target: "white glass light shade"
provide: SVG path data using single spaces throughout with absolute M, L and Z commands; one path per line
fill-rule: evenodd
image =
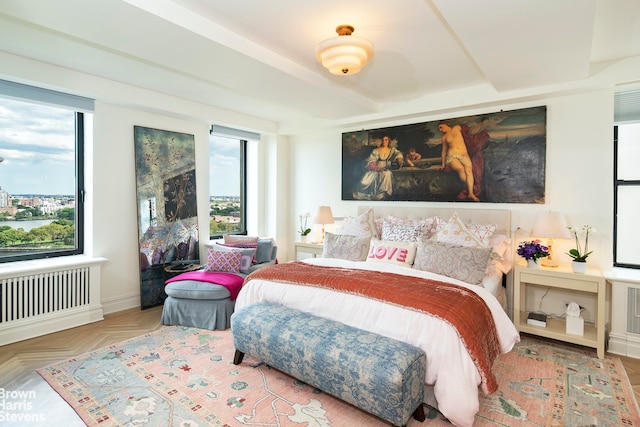
M 347 26 L 340 26 L 335 29 L 341 35 L 322 41 L 318 46 L 316 50 L 316 59 L 333 74 L 340 75 L 351 75 L 359 72 L 367 62 L 373 53 L 373 44 L 367 40 L 352 36 L 353 27 Z

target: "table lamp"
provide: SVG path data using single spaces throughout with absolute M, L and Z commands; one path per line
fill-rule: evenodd
M 319 206 L 313 221 L 315 225 L 316 224 L 321 224 L 322 226 L 321 242 L 324 242 L 325 232 L 324 228 L 325 224 L 333 224 L 334 220 L 332 212 L 330 206 Z
M 550 255 L 548 257 L 541 259 L 541 266 L 550 267 L 558 267 L 557 262 L 553 258 L 552 246 L 554 238 L 569 238 L 570 236 L 566 221 L 563 215 L 559 212 L 547 212 L 538 214 L 534 223 L 531 234 L 533 236 L 544 238 L 547 240 L 547 244 Z

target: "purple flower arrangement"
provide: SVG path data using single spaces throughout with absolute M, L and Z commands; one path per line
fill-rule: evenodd
M 517 249 L 517 254 L 527 260 L 533 260 L 535 263 L 540 258 L 546 257 L 550 255 L 548 247 L 541 244 L 539 240 L 535 240 L 531 241 L 525 242 L 520 243 Z

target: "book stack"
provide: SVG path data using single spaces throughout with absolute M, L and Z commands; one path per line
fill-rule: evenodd
M 544 327 L 546 327 L 547 319 L 547 315 L 546 315 L 542 313 L 535 313 L 531 312 L 533 313 L 529 313 L 527 320 L 527 324 L 535 326 Z

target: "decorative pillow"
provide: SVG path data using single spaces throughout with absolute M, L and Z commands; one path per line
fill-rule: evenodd
M 373 217 L 373 209 L 371 208 L 362 214 L 354 218 L 346 218 L 344 224 L 337 234 L 353 235 L 361 237 L 370 237 L 377 238 L 379 237 Z
M 478 285 L 482 282 L 490 260 L 492 249 L 488 247 L 484 248 L 450 244 L 434 240 L 426 240 L 418 243 L 416 255 L 414 264 L 414 268 L 439 274 L 473 284 Z
M 399 241 L 416 242 L 426 236 L 426 223 L 419 223 L 401 224 L 390 222 L 384 219 L 382 226 L 382 231 L 381 240 L 392 241 Z
M 493 235 L 497 227 L 496 224 L 466 224 L 467 229 L 472 233 L 485 245 L 489 245 L 491 236 Z
M 209 249 L 208 254 L 207 263 L 203 271 L 216 271 L 238 273 L 240 270 L 242 255 L 240 251 L 235 250 L 231 251 L 221 250 Z
M 258 237 L 247 236 L 241 235 L 223 235 L 224 242 L 225 244 L 246 245 L 256 245 L 258 242 Z
M 341 235 L 325 232 L 325 237 L 322 256 L 324 258 L 336 258 L 354 261 L 366 261 L 371 238 L 348 235 Z
M 272 256 L 273 249 L 274 243 L 273 239 L 258 239 L 256 252 L 255 255 L 255 263 L 259 264 L 270 261 Z
M 513 253 L 511 249 L 511 241 L 506 235 L 493 235 L 490 239 L 490 245 L 493 249 L 493 253 L 499 257 L 492 262 L 496 269 L 505 274 L 506 274 L 511 270 L 513 262 Z
M 225 246 L 218 243 L 218 244 L 215 250 L 226 251 L 238 251 L 241 255 L 239 270 L 240 273 L 248 274 L 250 269 L 254 263 L 255 256 L 256 252 L 256 248 L 240 248 Z
M 475 247 L 481 247 L 486 248 L 487 246 L 466 227 L 459 218 L 455 212 L 444 227 L 436 233 L 436 241 L 457 245 Z
M 417 245 L 416 247 L 416 242 L 408 242 L 386 241 L 371 238 L 369 249 L 366 261 L 369 262 L 382 262 L 396 264 L 411 267 L 414 261 Z

